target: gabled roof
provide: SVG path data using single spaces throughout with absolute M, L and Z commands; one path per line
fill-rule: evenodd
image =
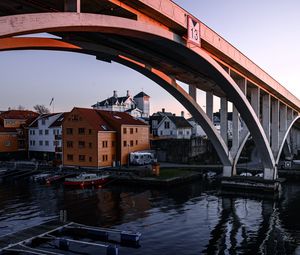
M 116 97 L 112 96 L 112 97 L 106 99 L 100 102 L 95 103 L 97 104 L 92 105 L 92 107 L 96 107 L 110 105 L 108 106 L 116 105 L 117 103 L 121 104 L 125 102 L 130 98 L 131 98 L 130 96 L 120 97 Z
M 117 112 L 100 110 L 96 110 L 100 116 L 101 115 L 107 122 L 110 122 L 115 125 L 121 126 L 122 125 L 147 125 L 146 123 L 140 120 L 136 119 L 127 113 L 125 112 Z
M 26 119 L 39 116 L 39 114 L 35 112 L 27 110 L 10 110 L 3 112 L 0 114 L 0 118 L 5 119 Z
M 138 94 L 133 97 L 135 98 L 147 97 L 151 97 L 150 96 L 143 92 L 142 92 L 138 93 Z
M 61 114 L 49 127 L 49 128 L 60 127 L 62 126 L 62 121 L 63 123 L 64 117 L 69 113 L 67 112 L 63 112 L 65 113 L 61 113 Z
M 82 116 L 82 117 L 86 119 L 86 120 L 91 126 L 91 127 L 97 131 L 114 131 L 111 127 L 101 116 L 98 112 L 99 110 L 83 108 L 79 108 L 75 107 L 69 114 L 68 112 L 64 118 L 65 119 L 67 119 L 74 110 L 78 110 L 78 111 Z
M 34 128 L 38 127 L 38 121 L 42 119 L 48 118 L 62 113 L 50 113 L 48 114 L 43 114 L 38 117 L 34 119 L 33 120 L 29 126 L 30 128 Z
M 171 115 L 173 116 L 165 116 L 165 118 L 158 124 L 161 125 L 165 119 L 168 119 L 173 122 L 177 129 L 178 128 L 192 128 L 192 125 L 183 117 L 179 116 L 175 116 Z

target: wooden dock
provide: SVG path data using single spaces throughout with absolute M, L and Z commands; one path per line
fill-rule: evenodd
M 12 234 L 10 234 L 0 237 L 0 249 L 2 249 L 12 244 L 18 243 L 31 238 L 53 230 L 66 224 L 61 222 L 57 220 L 53 220 L 42 224 L 40 225 L 28 228 Z

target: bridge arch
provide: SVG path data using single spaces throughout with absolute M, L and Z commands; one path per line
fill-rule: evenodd
M 300 121 L 300 116 L 297 116 L 297 117 L 293 119 L 293 120 L 290 124 L 284 136 L 281 144 L 280 145 L 278 153 L 276 159 L 276 164 L 278 165 L 282 151 L 283 151 L 284 145 L 290 132 L 292 128 L 295 124 L 295 123 Z
M 115 62 L 119 63 L 132 69 L 142 74 L 156 83 L 166 90 L 184 106 L 194 117 L 199 123 L 201 123 L 204 130 L 212 142 L 223 165 L 231 168 L 232 164 L 232 159 L 224 142 L 214 126 L 203 110 L 188 93 L 177 84 L 175 80 L 158 70 L 153 69 L 123 56 L 105 55 Z M 34 49 L 45 50 L 49 50 L 68 51 L 98 56 L 104 52 L 98 50 L 96 45 L 89 44 L 89 47 L 84 49 L 71 43 L 66 43 L 60 40 L 47 38 L 23 38 L 8 38 L 0 39 L 0 51 L 19 50 L 30 50 Z
M 95 32 L 119 35 L 130 38 L 137 38 L 143 40 L 147 39 L 155 41 L 160 41 L 161 45 L 169 48 L 172 54 L 177 53 L 178 61 L 178 65 L 184 66 L 186 72 L 190 71 L 198 73 L 213 80 L 224 92 L 237 108 L 249 129 L 260 153 L 265 171 L 267 168 L 267 179 L 273 179 L 274 175 L 275 161 L 267 139 L 262 127 L 253 109 L 245 96 L 234 81 L 217 62 L 210 57 L 207 53 L 200 49 L 191 49 L 186 46 L 181 38 L 174 33 L 152 25 L 138 21 L 130 20 L 118 17 L 93 14 L 75 13 L 43 13 L 41 14 L 30 14 L 0 17 L 0 36 L 1 38 L 17 35 L 40 32 Z

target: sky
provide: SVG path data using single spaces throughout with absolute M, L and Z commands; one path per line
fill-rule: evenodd
M 151 97 L 151 112 L 156 112 L 162 108 L 179 114 L 184 108 L 166 92 L 156 84 L 132 70 L 115 63 L 110 64 L 96 60 L 94 57 L 76 53 L 72 53 L 49 51 L 13 51 L 11 52 L 0 52 L 0 110 L 5 110 L 9 107 L 15 108 L 21 105 L 28 109 L 37 104 L 43 104 L 49 107 L 50 100 L 54 96 L 54 111 L 70 111 L 74 106 L 81 107 L 88 107 L 97 102 L 112 96 L 113 90 L 117 90 L 119 96 L 125 95 L 128 89 L 133 96 L 142 90 Z M 253 0 L 249 1 L 233 0 L 174 0 L 181 6 L 198 18 L 232 44 L 300 99 L 300 51 L 299 47 L 300 37 L 300 20 L 299 16 L 300 6 L 300 0 Z M 201 93 L 198 98 L 199 105 L 204 106 L 205 101 Z

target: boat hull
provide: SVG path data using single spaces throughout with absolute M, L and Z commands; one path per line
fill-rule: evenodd
M 64 184 L 65 186 L 74 187 L 84 187 L 95 186 L 102 185 L 108 182 L 110 180 L 107 178 L 100 178 L 102 179 L 86 180 L 69 181 L 65 181 Z

